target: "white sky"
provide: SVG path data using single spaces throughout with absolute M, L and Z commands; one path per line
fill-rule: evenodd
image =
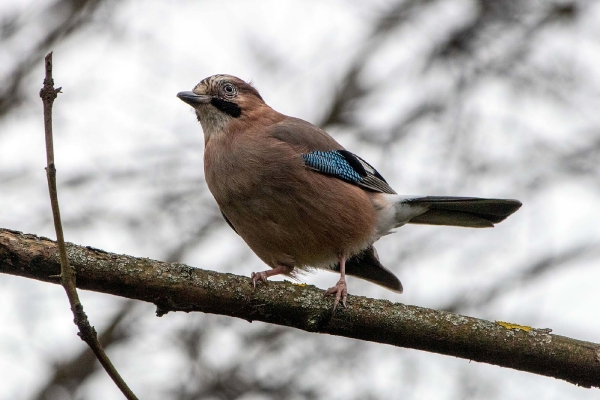
M 90 219 L 76 220 L 66 232 L 67 240 L 116 252 L 161 259 L 168 251 L 149 239 L 140 239 L 126 230 L 125 216 L 141 215 L 151 229 L 176 242 L 177 224 L 160 214 L 152 219 L 152 200 L 158 191 L 178 190 L 178 179 L 202 182 L 202 132 L 194 116 L 174 95 L 214 73 L 229 73 L 254 82 L 269 105 L 279 111 L 315 122 L 323 116 L 323 104 L 358 51 L 357 45 L 367 36 L 374 13 L 357 3 L 337 1 L 181 2 L 150 2 L 130 0 L 118 6 L 113 29 L 93 27 L 54 47 L 54 78 L 63 91 L 55 104 L 54 125 L 61 208 L 66 219 L 88 215 Z M 566 62 L 578 89 L 565 95 L 571 102 L 552 101 L 547 91 L 519 96 L 501 80 L 487 79 L 466 95 L 462 121 L 472 133 L 461 146 L 469 151 L 446 154 L 438 144 L 447 142 L 450 132 L 440 132 L 436 124 L 418 126 L 407 140 L 387 147 L 359 139 L 349 130 L 332 131 L 343 144 L 372 162 L 397 190 L 409 194 L 450 194 L 521 198 L 525 207 L 494 230 L 463 230 L 450 228 L 408 227 L 382 240 L 378 246 L 381 260 L 401 259 L 401 266 L 389 266 L 400 274 L 406 293 L 400 296 L 350 278 L 350 293 L 388 299 L 426 307 L 441 306 L 463 292 L 473 296 L 544 254 L 555 254 L 581 243 L 600 242 L 600 215 L 598 182 L 558 174 L 525 197 L 524 175 L 553 168 L 534 151 L 542 147 L 576 149 L 588 142 L 580 134 L 600 127 L 599 94 L 600 32 L 600 7 L 593 7 L 573 30 L 539 38 L 532 52 L 532 63 Z M 472 386 L 475 399 L 490 393 L 499 398 L 592 399 L 598 394 L 557 380 L 436 355 L 369 344 L 364 354 L 365 373 L 359 377 L 340 371 L 325 384 L 331 399 L 370 386 L 375 397 L 413 399 L 468 397 L 456 391 Z M 48 375 L 48 360 L 67 358 L 81 349 L 61 287 L 0 275 L 0 399 L 27 399 Z M 459 26 L 473 11 L 469 1 L 454 1 L 442 6 L 395 33 L 376 53 L 360 80 L 379 89 L 355 118 L 361 125 L 380 131 L 417 99 L 443 97 L 457 89 L 445 70 L 426 73 L 417 61 L 451 26 Z M 515 287 L 485 307 L 473 310 L 473 316 L 553 328 L 555 333 L 598 343 L 600 298 L 596 288 L 600 278 L 596 253 L 522 287 Z M 43 77 L 43 62 L 26 80 L 30 98 L 0 125 L 0 170 L 18 176 L 0 189 L 0 226 L 53 237 L 43 169 L 45 161 L 40 101 L 37 96 Z M 139 337 L 126 349 L 115 351 L 115 360 L 141 398 L 160 398 L 151 388 L 182 374 L 182 355 L 164 341 L 172 327 L 188 323 L 190 316 L 182 313 L 157 319 L 149 305 L 140 319 Z M 264 268 L 256 257 L 249 256 L 242 241 L 223 224 L 208 240 L 186 255 L 185 262 L 195 266 L 244 274 Z M 216 330 L 206 354 L 217 365 L 243 352 L 235 329 Z M 118 299 L 103 295 L 83 292 L 84 304 L 94 325 L 102 327 L 115 310 Z M 459 165 L 464 155 L 507 166 L 501 176 L 486 176 L 485 181 L 461 176 Z M 81 395 L 90 399 L 121 398 L 102 373 L 97 373 Z M 36 33 L 34 28 L 0 51 L 0 65 L 9 65 L 17 54 L 27 49 Z M 180 149 L 175 177 L 154 167 L 165 165 L 167 150 Z M 326 289 L 338 278 L 322 272 L 304 277 L 307 282 Z M 61 183 L 88 173 L 95 179 L 80 189 L 61 189 Z M 106 173 L 148 171 L 147 179 L 134 184 Z M 25 2 L 10 0 L 0 4 L 0 16 L 12 7 L 29 10 Z M 428 249 L 417 257 L 402 258 L 407 246 Z M 304 340 L 337 342 L 344 339 L 306 334 Z M 213 203 L 204 194 L 202 206 Z M 251 329 L 240 323 L 236 329 Z

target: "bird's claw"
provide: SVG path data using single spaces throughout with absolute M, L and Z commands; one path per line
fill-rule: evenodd
M 345 309 L 347 307 L 346 303 L 347 295 L 347 286 L 344 278 L 340 278 L 336 285 L 326 290 L 324 295 L 327 296 L 335 294 L 334 304 L 333 309 L 334 314 L 336 309 L 340 302 L 340 300 Z
M 254 289 L 256 289 L 257 282 L 261 281 L 262 282 L 267 283 L 267 279 L 268 275 L 267 275 L 266 271 L 262 271 L 258 272 L 252 272 L 251 277 L 252 284 Z

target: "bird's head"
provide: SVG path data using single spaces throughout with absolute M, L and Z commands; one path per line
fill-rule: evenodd
M 233 120 L 246 116 L 258 107 L 266 105 L 261 96 L 255 88 L 248 83 L 236 77 L 229 75 L 214 75 L 204 79 L 194 87 L 193 91 L 184 91 L 177 94 L 180 99 L 194 108 L 197 117 L 202 126 L 206 140 L 215 134 L 221 131 Z

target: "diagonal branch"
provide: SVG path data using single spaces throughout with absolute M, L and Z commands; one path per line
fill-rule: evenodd
M 52 107 L 57 94 L 61 92 L 61 88 L 55 89 L 52 74 L 52 51 L 45 56 L 45 77 L 40 94 L 43 104 L 47 165 L 46 170 L 51 205 L 60 258 L 60 273 L 54 275 L 60 277 L 68 298 L 74 318 L 74 322 L 78 328 L 80 338 L 87 343 L 111 378 L 127 399 L 137 400 L 137 398 L 120 375 L 106 354 L 98 339 L 96 331 L 91 325 L 80 301 L 76 288 L 76 274 L 70 266 L 65 244 L 59 208 L 56 179 L 56 171 L 54 159 L 52 124 Z
M 199 311 L 288 326 L 311 332 L 324 333 L 438 353 L 558 378 L 585 387 L 600 387 L 600 345 L 551 334 L 548 330 L 482 320 L 446 312 L 355 296 L 348 298 L 349 307 L 332 314 L 330 300 L 323 298 L 323 291 L 311 286 L 298 285 L 287 282 L 272 282 L 253 291 L 248 278 L 204 270 L 177 263 L 169 263 L 109 253 L 93 248 L 67 244 L 69 261 L 78 274 L 77 285 L 81 288 L 151 302 L 157 305 L 159 316 L 171 311 Z M 60 271 L 60 263 L 56 243 L 46 238 L 0 229 L 0 272 L 54 283 L 51 277 Z
M 67 391 L 71 395 L 66 398 L 76 398 L 76 393 L 86 379 L 88 379 L 97 369 L 97 359 L 90 347 L 84 347 L 81 352 L 69 360 L 56 362 L 53 367 L 53 374 L 48 381 L 36 394 L 31 396 L 30 399 L 35 400 L 46 400 L 53 397 L 52 394 L 58 386 Z M 136 318 L 131 316 L 134 309 L 134 304 L 140 304 L 132 300 L 125 301 L 120 309 L 111 319 L 104 330 L 98 334 L 98 338 L 104 349 L 106 349 L 110 346 L 116 346 L 125 342 L 131 337 L 132 333 L 127 329 L 123 329 L 124 319 L 129 323 Z

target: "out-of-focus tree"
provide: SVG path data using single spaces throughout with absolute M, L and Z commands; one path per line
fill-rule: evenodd
M 405 280 L 406 294 L 401 299 L 363 282 L 350 281 L 351 293 L 366 294 L 495 319 L 523 318 L 529 324 L 551 324 L 589 336 L 600 327 L 585 317 L 599 302 L 587 284 L 594 277 L 591 259 L 597 257 L 600 184 L 600 75 L 597 65 L 600 58 L 600 6 L 588 1 L 393 1 L 307 4 L 267 1 L 252 3 L 185 2 L 163 6 L 131 0 L 125 2 L 58 0 L 42 4 L 13 2 L 0 8 L 0 75 L 5 83 L 0 90 L 0 198 L 0 226 L 51 235 L 41 155 L 39 165 L 23 150 L 37 135 L 41 143 L 39 90 L 43 54 L 54 48 L 56 84 L 65 88 L 56 105 L 57 165 L 67 240 L 132 254 L 246 274 L 261 265 L 223 221 L 203 181 L 201 159 L 202 137 L 190 114 L 176 111 L 174 94 L 211 73 L 240 71 L 252 76 L 270 105 L 316 122 L 373 163 L 400 193 L 518 197 L 525 205 L 518 215 L 492 232 L 420 227 L 407 228 L 381 241 L 380 257 Z M 95 322 L 112 357 L 140 398 L 204 399 L 297 398 L 497 398 L 547 389 L 547 398 L 591 396 L 590 392 L 538 377 L 423 354 L 208 315 L 169 315 L 157 320 L 149 306 L 91 295 L 87 298 L 101 322 Z M 18 371 L 6 392 L 14 398 L 116 398 L 94 360 L 65 327 L 51 332 L 62 337 L 60 354 L 47 349 L 39 333 L 70 320 L 31 300 L 35 296 L 64 307 L 58 292 L 14 278 L 0 277 L 1 289 L 15 306 L 10 319 L 19 323 L 16 331 L 0 330 L 1 337 L 34 343 L 38 357 L 16 346 L 7 357 L 40 372 L 34 377 Z M 562 309 L 550 299 L 559 290 Z M 312 279 L 332 280 L 333 276 L 320 274 Z M 69 75 L 59 76 L 66 63 Z

